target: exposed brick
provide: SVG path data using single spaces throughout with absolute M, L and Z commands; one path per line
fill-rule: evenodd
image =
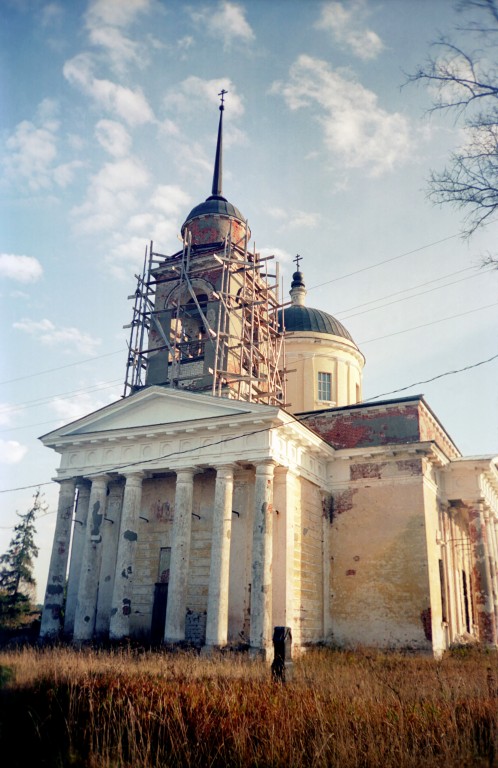
M 333 496 L 333 515 L 339 515 L 345 512 L 350 511 L 353 507 L 353 496 L 357 493 L 357 489 L 348 489 L 340 492 L 336 492 Z
M 350 467 L 350 480 L 356 480 L 366 478 L 373 478 L 380 479 L 382 476 L 382 471 L 385 466 L 385 463 L 364 463 L 352 464 Z

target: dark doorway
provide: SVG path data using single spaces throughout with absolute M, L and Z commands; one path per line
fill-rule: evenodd
M 151 624 L 151 644 L 158 645 L 162 643 L 164 635 L 167 604 L 170 567 L 171 547 L 160 549 L 159 568 L 159 580 L 155 585 Z
M 161 645 L 164 635 L 167 602 L 168 590 L 168 583 L 162 583 L 160 582 L 155 584 L 154 598 L 152 614 L 151 631 L 151 643 L 154 645 Z

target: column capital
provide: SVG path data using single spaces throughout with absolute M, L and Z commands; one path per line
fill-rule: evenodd
M 273 475 L 274 471 L 277 466 L 277 462 L 272 459 L 266 459 L 259 462 L 255 463 L 256 474 L 262 475 L 269 474 Z
M 60 486 L 62 490 L 62 488 L 67 488 L 67 489 L 71 488 L 71 485 L 75 490 L 77 482 L 77 478 L 75 477 L 69 477 L 67 478 L 54 478 L 56 483 L 57 482 Z
M 291 468 L 287 466 L 283 465 L 277 465 L 274 471 L 276 475 L 285 476 L 290 475 L 295 478 L 299 477 L 299 472 L 295 468 Z
M 233 463 L 226 463 L 228 464 L 217 465 L 213 467 L 216 471 L 216 477 L 220 477 L 223 475 L 230 475 L 233 479 L 234 472 L 237 466 Z
M 112 479 L 110 475 L 103 473 L 102 474 L 90 475 L 85 477 L 84 480 L 89 480 L 92 484 L 92 486 L 107 485 L 110 481 Z
M 185 467 L 179 468 L 174 470 L 176 474 L 176 482 L 190 482 L 193 478 L 194 475 L 199 468 L 191 466 L 189 467 Z
M 126 486 L 134 485 L 138 486 L 141 485 L 146 473 L 142 471 L 131 471 L 129 472 L 124 472 L 120 473 L 124 478 L 126 482 Z

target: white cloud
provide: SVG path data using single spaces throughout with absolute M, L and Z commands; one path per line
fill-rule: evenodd
M 215 11 L 212 6 L 206 6 L 199 10 L 190 9 L 190 14 L 192 19 L 211 35 L 222 39 L 224 44 L 225 49 L 229 49 L 233 43 L 241 44 L 241 42 L 248 43 L 252 42 L 255 38 L 254 32 L 245 17 L 245 9 L 240 4 L 226 0 L 220 0 Z
M 87 53 L 82 53 L 65 62 L 63 69 L 63 74 L 70 84 L 78 88 L 89 96 L 101 108 L 122 119 L 131 126 L 142 125 L 154 121 L 154 116 L 151 108 L 145 96 L 140 88 L 133 89 L 125 87 L 106 79 L 99 79 L 93 75 L 94 61 L 91 55 Z
M 65 188 L 73 181 L 76 171 L 85 165 L 82 161 L 75 160 L 59 165 L 53 169 L 53 178 L 56 184 L 61 188 Z
M 122 280 L 129 280 L 133 270 L 140 270 L 142 266 L 145 246 L 152 240 L 159 251 L 164 253 L 177 251 L 180 247 L 177 237 L 179 233 L 179 220 L 187 214 L 192 200 L 180 187 L 173 185 L 159 185 L 154 191 L 150 198 L 147 212 L 133 215 L 129 220 L 127 226 L 128 231 L 133 233 L 132 237 L 125 237 L 122 241 L 117 243 L 109 250 L 106 260 L 107 268 L 112 275 Z
M 23 283 L 36 282 L 42 275 L 43 271 L 40 262 L 34 257 L 23 255 L 0 253 L 0 277 L 16 280 Z
M 101 120 L 96 124 L 95 134 L 98 141 L 106 151 L 115 157 L 123 157 L 129 154 L 131 147 L 131 136 L 124 126 L 120 123 L 110 120 Z
M 25 446 L 16 441 L 5 441 L 0 438 L 0 463 L 5 464 L 15 464 L 20 462 L 26 454 L 28 450 L 27 446 Z
M 95 393 L 87 393 L 83 392 L 71 395 L 71 398 L 55 397 L 50 403 L 50 407 L 55 413 L 56 417 L 60 419 L 62 423 L 68 423 L 76 420 L 93 412 L 118 399 L 122 393 L 121 390 L 117 388 L 110 393 L 105 398 Z M 96 384 L 96 388 L 100 385 Z
M 104 25 L 114 26 L 124 28 L 133 22 L 138 14 L 146 12 L 150 8 L 151 4 L 150 0 L 91 0 L 88 9 L 86 16 L 86 21 L 92 28 Z
M 6 146 L 11 154 L 6 159 L 6 175 L 13 180 L 16 179 L 28 184 L 29 190 L 38 191 L 42 189 L 49 189 L 52 185 L 52 174 L 53 163 L 57 154 L 57 141 L 56 132 L 58 128 L 57 123 L 51 121 L 42 126 L 37 126 L 32 122 L 25 120 L 18 124 L 14 132 L 6 141 Z
M 293 110 L 318 107 L 316 118 L 323 128 L 325 144 L 330 153 L 340 159 L 347 168 L 366 168 L 372 176 L 380 175 L 411 157 L 411 139 L 408 121 L 399 113 L 389 113 L 378 106 L 376 94 L 362 86 L 350 73 L 343 70 L 332 70 L 327 62 L 302 54 L 291 67 L 289 81 L 285 83 L 273 83 L 272 93 L 282 93 L 289 108 Z
M 297 210 L 290 215 L 288 225 L 291 228 L 310 228 L 315 227 L 318 223 L 320 218 L 320 214 L 315 212 L 308 212 Z
M 269 215 L 276 220 L 281 222 L 280 229 L 284 228 L 301 228 L 299 227 L 310 228 L 316 226 L 318 223 L 320 218 L 320 214 L 316 212 L 309 212 L 293 209 L 286 210 L 279 207 L 273 207 L 268 210 Z
M 89 6 L 85 19 L 90 43 L 94 46 L 103 50 L 107 55 L 112 68 L 120 74 L 124 73 L 129 62 L 143 67 L 148 57 L 148 46 L 134 41 L 123 32 L 133 23 L 138 15 L 147 12 L 150 7 L 150 0 L 94 0 Z
M 208 80 L 192 75 L 181 82 L 174 90 L 170 90 L 166 98 L 166 106 L 175 108 L 181 112 L 189 112 L 199 114 L 199 110 L 210 105 L 219 106 L 220 100 L 219 94 L 223 88 L 229 95 L 225 96 L 226 108 L 231 117 L 240 117 L 245 113 L 242 99 L 237 93 L 235 84 L 228 77 L 216 78 Z
M 375 32 L 365 27 L 364 20 L 367 14 L 366 3 L 362 0 L 351 0 L 347 4 L 334 1 L 325 3 L 322 8 L 321 16 L 314 27 L 330 31 L 334 41 L 340 45 L 349 47 L 354 55 L 364 60 L 376 58 L 384 48 L 382 41 Z
M 64 15 L 64 11 L 61 5 L 56 2 L 51 2 L 44 6 L 41 11 L 41 24 L 43 28 L 59 27 Z
M 58 109 L 56 102 L 50 99 L 44 99 L 38 106 L 34 121 L 25 120 L 19 123 L 12 134 L 6 141 L 6 147 L 9 153 L 4 160 L 6 178 L 17 186 L 21 185 L 34 192 L 51 189 L 54 184 L 65 188 L 72 180 L 74 176 L 74 171 L 83 165 L 80 161 L 73 161 L 57 165 L 59 134 L 60 123 L 56 117 Z
M 176 185 L 159 185 L 156 189 L 151 198 L 151 202 L 154 207 L 168 216 L 176 216 L 184 210 L 191 202 L 191 198 L 186 192 Z
M 13 409 L 15 409 L 15 406 L 13 406 L 8 403 L 0 402 L 0 425 L 4 427 L 10 425 L 12 416 Z
M 110 230 L 118 225 L 124 215 L 136 208 L 138 204 L 136 192 L 147 186 L 149 179 L 149 172 L 138 159 L 131 156 L 104 164 L 98 173 L 93 176 L 88 187 L 86 201 L 80 206 L 73 208 L 72 213 L 78 220 L 78 231 L 88 234 L 104 230 Z
M 13 323 L 13 328 L 23 331 L 33 336 L 42 344 L 49 346 L 65 347 L 65 351 L 72 351 L 87 355 L 94 355 L 102 340 L 94 338 L 89 334 L 81 331 L 74 327 L 57 327 L 48 319 L 37 321 L 26 319 Z
M 114 69 L 118 72 L 123 72 L 125 68 L 125 64 L 131 61 L 139 65 L 144 62 L 140 55 L 141 48 L 136 43 L 125 36 L 118 29 L 111 27 L 100 27 L 89 30 L 90 41 L 93 45 L 102 47 L 106 49 Z
M 279 248 L 264 247 L 264 248 L 259 249 L 259 252 L 262 257 L 274 256 L 276 261 L 283 264 L 291 263 L 293 256 L 283 249 Z

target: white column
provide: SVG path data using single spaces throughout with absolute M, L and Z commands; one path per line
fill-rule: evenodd
M 64 634 L 70 637 L 73 633 L 76 608 L 81 571 L 81 567 L 85 538 L 88 512 L 90 495 L 90 484 L 86 482 L 78 484 L 77 488 L 78 492 L 75 515 L 68 580 L 64 622 Z
M 142 481 L 143 474 L 139 472 L 127 474 L 123 500 L 114 586 L 111 611 L 109 635 L 110 639 L 121 639 L 130 636 L 130 618 L 132 602 L 132 592 L 135 561 L 135 554 L 138 537 L 139 518 L 141 509 Z
M 233 479 L 233 470 L 232 466 L 217 467 L 213 516 L 210 575 L 209 582 L 206 631 L 206 646 L 215 647 L 226 646 L 228 638 L 228 609 L 229 587 L 230 554 L 232 519 Z
M 60 486 L 57 515 L 52 551 L 40 631 L 40 638 L 49 640 L 58 638 L 62 627 L 61 622 L 66 574 L 69 551 L 75 493 L 75 478 L 60 481 Z
M 185 624 L 187 591 L 191 537 L 191 529 L 193 494 L 193 486 L 194 468 L 186 468 L 177 471 L 174 518 L 173 522 L 170 573 L 164 640 L 167 644 L 185 640 Z
M 250 626 L 250 646 L 252 654 L 260 654 L 266 658 L 271 648 L 272 636 L 272 582 L 271 578 L 272 564 L 272 526 L 273 504 L 273 478 L 275 465 L 272 460 L 256 465 L 252 561 L 251 619 Z
M 102 559 L 100 571 L 95 630 L 96 636 L 102 637 L 108 636 L 116 571 L 116 566 L 121 515 L 123 504 L 124 478 L 120 478 L 117 482 L 110 485 L 107 499 L 106 512 L 102 529 Z
M 94 633 L 102 548 L 102 536 L 101 529 L 105 513 L 107 494 L 107 483 L 109 478 L 105 475 L 92 478 L 85 546 L 82 561 L 81 574 L 73 637 L 75 641 L 82 642 L 91 640 Z
M 288 626 L 294 631 L 293 623 L 294 613 L 294 568 L 295 546 L 294 536 L 296 503 L 299 498 L 297 486 L 297 476 L 286 467 L 279 466 L 275 468 L 274 483 L 274 505 L 275 513 L 273 517 L 273 560 L 272 567 L 273 625 Z

